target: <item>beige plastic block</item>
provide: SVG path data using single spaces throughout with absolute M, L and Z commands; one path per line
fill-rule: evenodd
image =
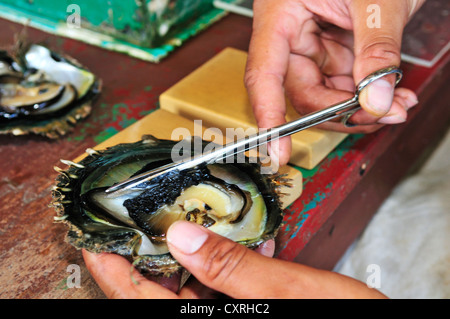
M 160 97 L 160 105 L 163 109 L 193 120 L 202 120 L 204 126 L 219 128 L 225 134 L 226 128 L 243 128 L 244 130 L 257 127 L 244 83 L 243 81 L 247 56 L 246 52 L 231 48 L 227 48 L 163 93 Z M 297 133 L 292 136 L 293 149 L 290 163 L 308 169 L 312 169 L 347 136 L 347 134 L 321 130 L 314 127 Z M 299 117 L 295 110 L 288 104 L 286 120 L 290 121 Z
M 187 119 L 164 110 L 159 109 L 151 113 L 140 120 L 121 131 L 105 141 L 91 148 L 98 150 L 104 149 L 122 143 L 131 143 L 139 141 L 143 135 L 152 135 L 160 139 L 177 140 L 175 141 L 181 140 L 184 136 L 176 136 L 173 131 L 182 128 L 187 129 L 190 135 L 202 136 L 205 128 L 200 125 L 198 125 L 193 121 Z M 79 161 L 87 155 L 86 153 L 75 159 L 75 162 Z
M 93 149 L 100 150 L 122 143 L 130 143 L 139 141 L 143 135 L 152 135 L 158 138 L 173 140 L 177 141 L 187 137 L 187 135 L 205 137 L 206 128 L 195 122 L 161 109 L 159 109 L 146 116 L 137 122 L 98 145 L 94 146 Z M 295 201 L 301 195 L 303 187 L 302 188 L 303 179 L 300 171 L 288 165 L 280 168 L 279 173 L 286 174 L 286 178 L 290 179 L 291 187 L 282 186 L 280 192 L 287 195 L 281 195 L 282 207 L 285 208 Z M 73 161 L 77 162 L 81 160 L 88 154 L 83 154 Z M 174 134 L 178 132 L 184 133 L 182 135 Z M 218 143 L 220 142 L 217 138 L 214 141 Z M 225 138 L 221 143 L 227 142 Z

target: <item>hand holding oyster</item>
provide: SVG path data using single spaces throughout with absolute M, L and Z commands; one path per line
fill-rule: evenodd
M 282 177 L 275 175 L 261 175 L 259 163 L 250 163 L 214 164 L 161 176 L 125 192 L 105 193 L 107 188 L 130 177 L 171 162 L 171 152 L 176 142 L 165 140 L 159 140 L 151 136 L 144 136 L 142 140 L 136 143 L 120 144 L 102 151 L 90 151 L 90 155 L 78 163 L 65 161 L 70 167 L 66 170 L 57 169 L 60 173 L 53 195 L 53 204 L 58 214 L 55 220 L 69 224 L 69 231 L 67 237 L 68 242 L 78 248 L 84 248 L 92 252 L 112 252 L 127 257 L 143 273 L 171 275 L 183 267 L 169 253 L 166 243 L 166 233 L 171 224 L 178 220 L 185 220 L 196 223 L 232 240 L 252 248 L 275 236 L 282 220 L 282 212 L 276 186 L 285 182 Z

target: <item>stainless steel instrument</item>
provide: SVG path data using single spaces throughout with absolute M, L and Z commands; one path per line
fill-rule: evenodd
M 139 184 L 145 182 L 174 170 L 180 171 L 198 166 L 202 164 L 212 164 L 242 152 L 244 152 L 276 139 L 290 135 L 333 119 L 342 117 L 342 122 L 347 126 L 355 126 L 347 122 L 350 117 L 357 111 L 361 109 L 359 102 L 359 96 L 362 90 L 369 84 L 382 77 L 392 74 L 396 74 L 396 86 L 402 77 L 402 71 L 396 67 L 389 67 L 377 71 L 371 74 L 362 80 L 356 88 L 355 94 L 352 98 L 319 111 L 309 114 L 298 119 L 287 123 L 258 133 L 232 143 L 229 143 L 218 149 L 195 156 L 190 157 L 188 160 L 178 163 L 171 163 L 133 177 L 110 187 L 105 191 L 109 193 L 133 188 Z

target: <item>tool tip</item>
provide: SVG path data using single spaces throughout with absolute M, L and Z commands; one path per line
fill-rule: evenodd
M 115 191 L 117 188 L 116 186 L 112 186 L 105 190 L 106 193 L 110 193 Z

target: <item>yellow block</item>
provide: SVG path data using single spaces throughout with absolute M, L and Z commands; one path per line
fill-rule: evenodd
M 96 145 L 93 149 L 100 150 L 122 143 L 130 143 L 139 141 L 143 135 L 152 135 L 160 139 L 165 139 L 178 141 L 189 136 L 195 136 L 204 137 L 207 129 L 195 122 L 161 109 L 159 109 L 146 116 L 137 122 L 100 144 Z M 292 187 L 281 186 L 280 192 L 287 195 L 281 195 L 282 207 L 285 208 L 299 198 L 302 192 L 302 175 L 300 171 L 290 166 L 280 167 L 279 174 L 286 174 L 286 178 L 290 179 Z M 87 154 L 83 154 L 73 161 L 78 162 L 84 158 Z M 214 142 L 219 143 L 227 142 L 226 140 L 220 141 L 215 138 Z
M 217 127 L 225 134 L 226 128 L 241 128 L 245 130 L 257 127 L 244 83 L 243 81 L 247 56 L 246 52 L 231 48 L 227 48 L 163 93 L 160 97 L 160 108 L 193 120 L 199 119 L 203 121 L 203 125 L 209 127 Z M 347 134 L 321 130 L 314 127 L 297 133 L 292 136 L 292 155 L 289 163 L 308 169 L 312 169 L 347 136 Z M 286 120 L 290 121 L 300 117 L 288 102 Z
M 175 138 L 177 137 L 172 138 L 172 135 L 175 129 L 183 128 L 188 130 L 190 135 L 194 136 L 195 135 L 199 136 L 204 133 L 205 128 L 196 124 L 195 122 L 163 110 L 156 110 L 130 126 L 103 142 L 93 147 L 96 150 L 101 150 L 122 143 L 131 143 L 139 141 L 143 135 L 152 135 L 159 139 L 176 140 L 180 140 L 184 137 Z M 73 161 L 77 162 L 83 159 L 88 154 L 83 154 Z

